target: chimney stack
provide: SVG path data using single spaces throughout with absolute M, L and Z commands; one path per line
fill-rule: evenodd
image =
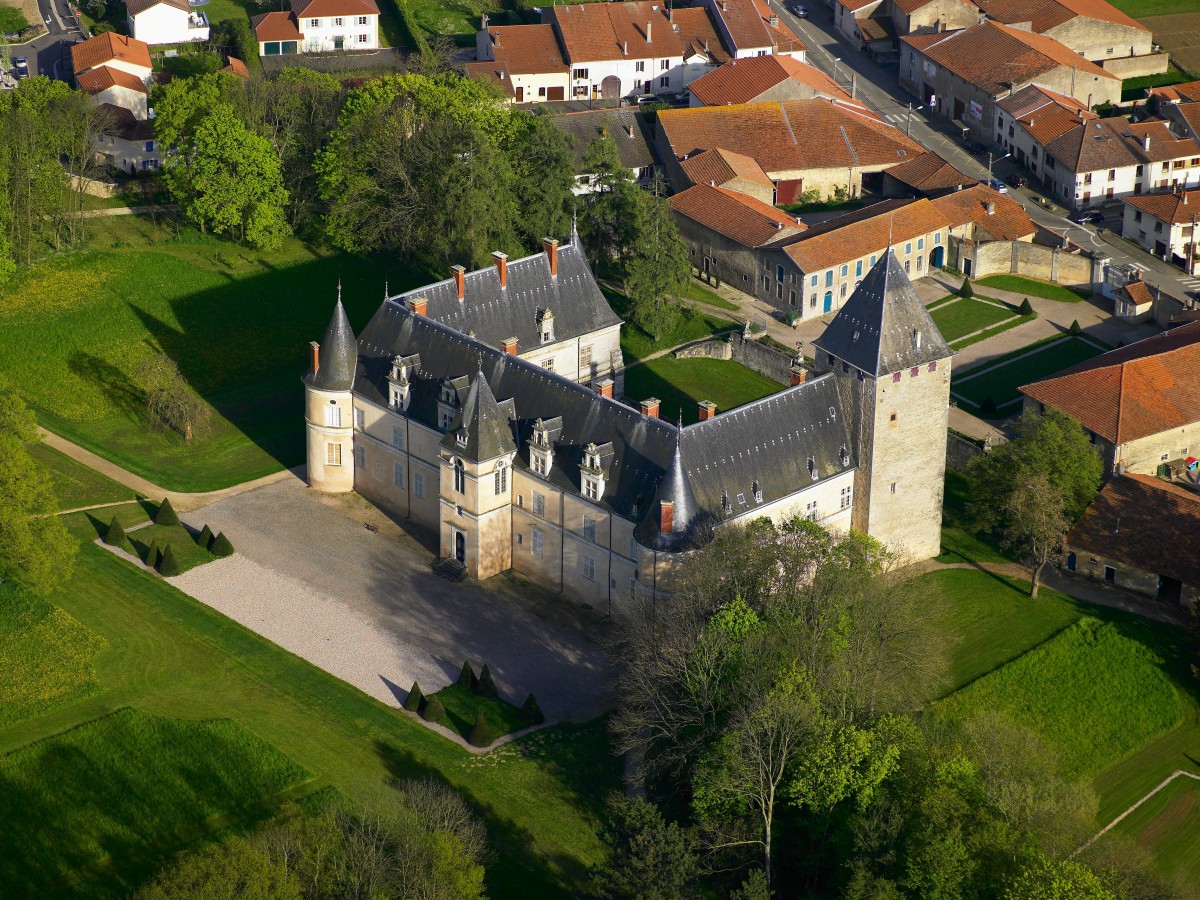
M 1142 144 L 1144 150 L 1149 152 L 1150 148 L 1151 138 L 1148 132 L 1147 134 L 1143 135 Z
M 451 267 L 456 287 L 458 301 L 463 301 L 465 297 L 465 268 L 461 265 L 455 265 Z
M 647 21 L 645 35 L 646 33 L 646 42 L 651 44 L 652 40 L 652 23 Z
M 806 371 L 801 365 L 793 365 L 790 370 L 790 386 L 795 386 L 806 382 Z
M 665 534 L 671 534 L 673 531 L 673 501 L 664 500 L 660 502 L 660 533 Z
M 596 390 L 599 395 L 612 400 L 613 394 L 613 389 L 614 381 L 610 378 L 603 378 L 596 382 Z
M 510 337 L 502 340 L 502 348 L 505 354 L 512 355 L 517 355 L 518 351 L 518 337 Z
M 310 341 L 311 357 L 311 374 L 315 376 L 319 369 L 319 343 L 315 341 Z
M 659 414 L 660 400 L 654 397 L 641 401 L 641 413 L 645 416 L 657 418 Z
M 628 56 L 628 45 L 627 41 L 623 40 L 622 43 L 622 50 L 623 56 Z
M 990 200 L 985 203 L 985 208 L 987 215 L 994 215 L 995 209 L 995 202 Z
M 499 276 L 500 287 L 503 289 L 507 287 L 507 255 L 499 250 L 492 253 L 493 260 Z
M 712 401 L 704 400 L 699 402 L 699 421 L 706 421 L 715 417 L 716 413 L 716 405 Z
M 543 248 L 549 264 L 550 272 L 552 277 L 557 277 L 557 255 L 559 243 L 557 239 L 546 237 L 543 240 Z
M 414 314 L 423 316 L 427 315 L 427 299 L 424 297 L 416 297 L 407 300 L 408 309 Z

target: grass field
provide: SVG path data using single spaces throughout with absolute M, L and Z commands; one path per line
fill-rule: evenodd
M 935 706 L 937 714 L 962 720 L 981 710 L 1002 710 L 1040 735 L 1057 752 L 1063 773 L 1072 777 L 1095 775 L 1141 746 L 1178 725 L 1183 715 L 1176 689 L 1160 668 L 1161 658 L 1142 643 L 1123 634 L 1115 625 L 1085 617 L 1056 637 L 971 684 Z
M 944 339 L 952 345 L 958 340 L 972 333 L 986 329 L 1018 316 L 1018 312 L 1000 301 L 980 297 L 960 298 L 951 295 L 936 303 L 930 309 L 930 314 Z
M 1005 562 L 1013 559 L 999 548 L 995 541 L 984 540 L 972 532 L 966 521 L 966 504 L 969 498 L 969 487 L 966 479 L 960 472 L 947 468 L 943 504 L 942 541 L 942 552 L 937 561 L 950 564 L 968 562 Z
M 621 337 L 621 347 L 627 364 L 647 357 L 655 352 L 709 337 L 715 333 L 727 331 L 739 327 L 737 323 L 724 318 L 700 312 L 686 310 L 680 318 L 676 328 L 664 334 L 656 341 L 651 336 L 629 320 L 629 299 L 612 285 L 602 285 L 602 292 L 618 316 L 625 320 Z
M 0 34 L 11 33 L 16 33 L 30 26 L 30 24 L 20 10 L 10 6 L 0 4 Z
M 133 471 L 173 490 L 196 491 L 215 489 L 269 473 L 303 461 L 302 396 L 299 383 L 310 341 L 321 337 L 332 308 L 339 278 L 352 324 L 360 328 L 377 307 L 387 278 L 394 289 L 416 284 L 420 276 L 398 265 L 320 251 L 293 240 L 280 250 L 261 254 L 186 230 L 174 238 L 170 230 L 133 216 L 106 221 L 89 251 L 55 258 L 29 270 L 0 291 L 0 389 L 14 391 L 35 409 L 42 425 Z M 139 362 L 158 349 L 174 359 L 188 383 L 214 408 L 212 431 L 190 444 L 147 425 L 141 391 L 132 379 Z
M 493 852 L 488 864 L 488 888 L 491 898 L 578 896 L 585 889 L 586 869 L 604 856 L 596 832 L 606 794 L 620 786 L 620 760 L 610 755 L 605 722 L 551 727 L 480 757 L 472 756 L 424 727 L 270 643 L 92 543 L 98 520 L 79 513 L 65 519 L 82 544 L 73 578 L 52 598 L 63 610 L 110 645 L 95 660 L 100 693 L 19 724 L 0 727 L 0 753 L 9 753 L 130 706 L 152 715 L 198 720 L 227 718 L 262 739 L 313 776 L 312 790 L 332 786 L 347 794 L 387 779 L 433 775 L 457 787 L 484 815 Z M 241 827 L 270 812 L 245 790 L 227 816 L 177 832 L 148 829 L 135 840 L 115 842 L 111 859 L 79 892 L 86 897 L 124 897 L 180 845 L 218 828 Z M 41 842 L 56 826 L 33 804 L 5 808 L 3 828 L 10 833 L 28 832 L 27 842 Z M 136 809 L 159 802 L 153 786 L 123 799 L 131 817 L 167 815 L 161 811 Z M 22 789 L 37 797 L 57 786 L 59 775 L 42 766 Z M 21 863 L 26 873 L 47 873 L 55 866 L 42 842 Z M 209 761 L 182 745 L 175 749 L 174 768 L 203 772 Z M 114 783 L 139 784 L 137 755 L 111 769 Z M 145 521 L 146 509 L 134 504 L 121 511 L 122 520 Z M 0 883 L 0 896 L 25 896 L 24 886 Z
M 1200 885 L 1200 782 L 1186 777 L 1179 777 L 1115 827 L 1114 833 L 1132 839 L 1149 850 L 1162 874 L 1188 885 Z
M 990 395 L 1001 416 L 1019 412 L 1016 402 L 1020 396 L 1018 387 L 1042 379 L 1104 352 L 1091 342 L 1074 336 L 1065 336 L 1060 339 L 1038 346 L 1027 354 L 998 361 L 994 364 L 972 369 L 952 379 L 952 392 L 958 400 L 978 410 Z
M 94 668 L 96 655 L 106 643 L 61 609 L 10 584 L 0 585 L 0 693 L 0 728 L 25 720 L 94 695 L 102 689 Z
M 1073 303 L 1086 299 L 1091 294 L 1081 289 L 1076 290 L 1052 283 L 1016 275 L 992 275 L 979 280 L 976 285 L 989 287 L 1041 298 Z
M 1166 72 L 1152 75 L 1124 79 L 1122 83 L 1122 102 L 1134 101 L 1139 102 L 1146 99 L 1146 88 L 1151 88 L 1182 83 L 1190 80 L 1188 75 L 1173 65 Z
M 656 397 L 661 401 L 660 417 L 674 421 L 680 412 L 686 425 L 698 420 L 698 401 L 709 400 L 716 404 L 719 413 L 783 390 L 780 384 L 736 362 L 701 358 L 674 359 L 668 356 L 652 360 L 627 369 L 625 375 L 625 396 L 636 401 Z
M 740 308 L 735 304 L 725 299 L 697 279 L 693 278 L 689 280 L 685 295 L 688 300 L 705 303 L 712 306 L 733 312 L 737 312 Z
M 47 467 L 51 474 L 54 490 L 59 502 L 58 508 L 63 510 L 98 504 L 134 500 L 134 491 L 79 463 L 62 453 L 40 442 L 30 447 L 30 453 Z
M 500 737 L 522 729 L 530 725 L 522 717 L 518 708 L 501 699 L 481 697 L 467 688 L 452 684 L 433 694 L 442 702 L 452 728 L 465 738 L 469 738 L 478 711 L 482 711 L 494 737 Z
M 1200 13 L 1200 0 L 1112 0 L 1112 5 L 1134 18 L 1139 19 L 1155 16 L 1183 13 Z M 1160 37 L 1156 32 L 1156 38 Z

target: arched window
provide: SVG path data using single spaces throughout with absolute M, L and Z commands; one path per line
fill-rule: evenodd
M 494 475 L 494 487 L 496 495 L 506 494 L 508 487 L 507 466 L 503 461 L 497 464 Z
M 461 460 L 455 460 L 454 465 L 454 481 L 455 491 L 461 494 L 465 493 L 465 471 Z

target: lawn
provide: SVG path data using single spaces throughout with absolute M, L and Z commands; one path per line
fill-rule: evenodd
M 966 504 L 969 498 L 969 488 L 965 476 L 959 472 L 948 468 L 945 475 L 945 487 L 943 505 L 942 538 L 942 552 L 937 560 L 949 564 L 967 562 L 1006 562 L 1013 559 L 998 547 L 998 541 L 991 537 L 986 540 L 977 535 L 966 525 Z
M 1175 728 L 1182 720 L 1183 710 L 1177 691 L 1161 668 L 1162 658 L 1145 644 L 1129 636 L 1113 624 L 1086 616 L 1052 639 L 971 684 L 934 706 L 935 714 L 962 720 L 981 710 L 999 710 L 1038 733 L 1058 755 L 1062 772 L 1071 777 L 1096 775 L 1151 740 Z
M 993 364 L 977 367 L 952 378 L 952 392 L 959 401 L 978 410 L 990 398 L 1001 416 L 1018 412 L 1017 402 L 1020 397 L 1018 387 L 1037 381 L 1098 355 L 1103 351 L 1090 341 L 1075 336 L 1066 336 L 1037 347 L 1025 354 L 998 360 Z
M 622 328 L 621 345 L 626 364 L 643 359 L 658 351 L 707 338 L 714 334 L 740 328 L 737 322 L 693 310 L 685 309 L 674 329 L 657 340 L 630 321 L 629 299 L 612 285 L 602 285 L 602 291 L 615 313 L 626 321 Z
M 0 757 L 0 883 L 12 894 L 26 893 L 20 889 L 47 886 L 105 858 L 125 856 L 144 847 L 147 837 L 186 838 L 202 823 L 214 824 L 253 800 L 272 797 L 312 778 L 304 769 L 238 723 L 227 720 L 189 722 L 125 708 Z
M 478 713 L 481 709 L 493 736 L 498 738 L 530 726 L 522 717 L 520 709 L 501 699 L 483 697 L 462 686 L 452 684 L 433 694 L 443 705 L 450 723 L 450 727 L 468 740 Z
M 30 26 L 30 24 L 25 18 L 21 11 L 13 7 L 5 5 L 0 5 L 0 34 L 11 33 L 17 33 Z
M 1000 301 L 982 297 L 958 298 L 951 295 L 944 300 L 934 304 L 929 313 L 943 338 L 952 345 L 958 340 L 970 334 L 989 328 L 1007 320 L 1019 317 L 1017 310 Z
M 59 502 L 58 508 L 63 510 L 108 503 L 133 500 L 135 495 L 132 490 L 78 462 L 46 444 L 38 443 L 29 448 L 31 455 L 45 465 L 50 472 L 54 490 Z
M 147 560 L 147 554 L 151 544 L 156 543 L 163 552 L 170 546 L 182 572 L 211 561 L 216 558 L 205 548 L 199 546 L 191 532 L 182 524 L 175 525 L 150 525 L 129 533 L 121 548 L 136 555 L 144 564 Z
M 624 391 L 627 398 L 638 401 L 656 396 L 661 402 L 660 417 L 674 421 L 681 411 L 684 424 L 690 424 L 698 420 L 698 401 L 709 400 L 716 404 L 718 412 L 726 411 L 782 390 L 782 385 L 736 362 L 703 358 L 676 359 L 666 356 L 628 368 L 625 373 Z
M 280 250 L 260 254 L 186 229 L 175 236 L 169 227 L 131 216 L 106 221 L 88 251 L 57 257 L 29 269 L 0 291 L 0 389 L 16 392 L 34 409 L 43 426 L 167 488 L 184 491 L 211 491 L 303 462 L 302 390 L 299 383 L 311 340 L 320 339 L 331 313 L 339 277 L 351 322 L 360 328 L 379 305 L 386 279 L 395 289 L 414 285 L 424 278 L 396 261 L 385 263 L 322 251 L 290 239 Z M 183 376 L 213 408 L 212 428 L 190 445 L 146 422 L 142 392 L 134 380 L 139 363 L 157 350 L 175 360 Z
M 1068 288 L 1061 285 L 1016 275 L 992 275 L 978 280 L 977 285 L 999 289 L 1036 297 L 1071 303 L 1079 302 L 1090 296 L 1090 291 Z
M 1112 0 L 1112 5 L 1133 18 L 1138 19 L 1162 15 L 1177 14 L 1191 12 L 1200 12 L 1200 8 L 1194 0 Z
M 1146 89 L 1182 83 L 1190 80 L 1186 73 L 1172 65 L 1167 72 L 1151 75 L 1124 79 L 1122 83 L 1122 102 L 1146 100 Z
M 693 278 L 689 280 L 685 294 L 686 299 L 703 303 L 736 313 L 740 308 L 735 304 L 725 299 L 697 279 Z
M 84 627 L 63 610 L 11 584 L 0 584 L 0 693 L 0 728 L 25 720 L 94 695 L 102 689 L 94 668 L 96 654 L 105 646 L 104 640 Z
M 1150 852 L 1162 874 L 1183 884 L 1200 885 L 1200 782 L 1181 775 L 1114 828 L 1114 833 L 1136 841 Z
M 96 658 L 96 673 L 103 690 L 90 698 L 14 726 L 0 727 L 0 753 L 13 751 L 129 706 L 152 715 L 200 720 L 226 718 L 266 742 L 314 777 L 304 790 L 332 787 L 348 794 L 389 779 L 432 775 L 456 786 L 481 812 L 489 831 L 488 892 L 494 898 L 577 896 L 585 890 L 587 868 L 604 858 L 596 833 L 604 799 L 621 785 L 621 761 L 610 754 L 605 722 L 554 726 L 477 758 L 421 725 L 285 651 L 90 542 L 99 521 L 79 513 L 66 518 L 81 544 L 75 575 L 52 599 L 76 621 L 108 642 L 109 648 Z M 232 814 L 179 832 L 147 829 L 136 842 L 120 843 L 106 866 L 80 892 L 88 897 L 125 897 L 176 848 L 211 830 L 247 824 L 270 812 L 245 791 Z M 58 826 L 33 805 L 6 810 L 4 827 L 39 843 Z M 159 795 L 152 785 L 142 793 L 129 792 L 123 801 L 132 817 L 158 816 Z M 177 749 L 176 767 L 201 773 L 209 763 L 205 755 L 189 754 L 186 743 Z M 137 755 L 112 770 L 114 783 L 138 784 Z M 41 770 L 26 790 L 46 792 L 59 783 L 58 773 Z M 55 864 L 44 855 L 21 861 L 30 872 L 43 873 Z M 146 510 L 134 504 L 120 512 L 123 520 L 145 520 Z M 0 895 L 27 895 L 26 885 L 0 885 Z

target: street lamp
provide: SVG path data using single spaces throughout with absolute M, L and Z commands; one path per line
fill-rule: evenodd
M 923 104 L 914 108 L 910 101 L 908 104 L 908 117 L 906 129 L 906 136 L 911 136 L 911 131 L 912 117 L 914 112 L 919 111 L 925 108 Z
M 835 57 L 831 57 L 834 65 L 835 73 L 835 78 L 840 84 L 840 72 L 839 68 L 837 64 L 841 61 L 841 58 Z
M 1003 156 L 993 159 L 993 153 L 989 151 L 988 156 L 987 181 L 990 187 L 992 179 L 993 164 L 1002 160 L 1012 155 L 1011 151 Z

